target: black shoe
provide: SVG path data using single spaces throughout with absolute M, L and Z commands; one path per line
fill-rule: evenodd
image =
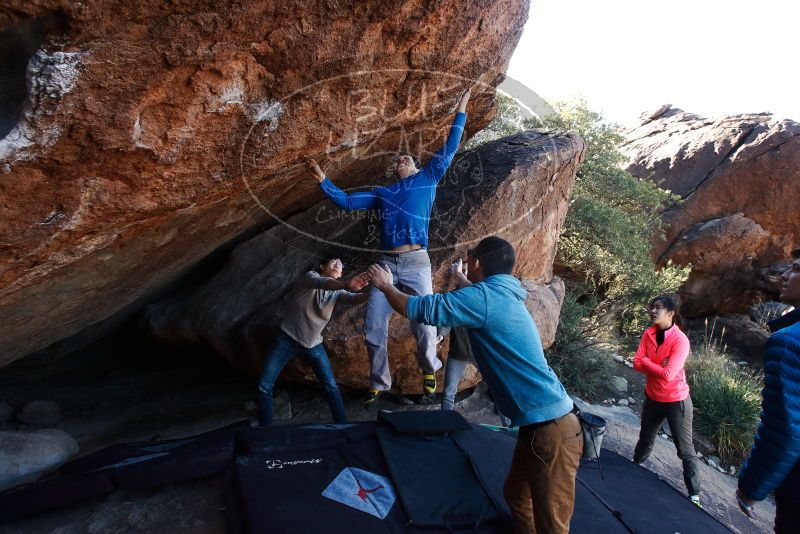
M 436 404 L 436 398 L 434 394 L 432 394 L 425 392 L 420 398 L 417 402 L 418 404 L 423 405 L 429 405 Z
M 375 404 L 378 399 L 382 396 L 383 392 L 379 390 L 373 389 L 369 389 L 368 393 L 364 401 L 364 406 L 365 410 L 370 410 Z
M 414 401 L 408 397 L 403 395 L 399 395 L 396 399 L 397 404 L 401 405 L 406 406 L 414 405 Z

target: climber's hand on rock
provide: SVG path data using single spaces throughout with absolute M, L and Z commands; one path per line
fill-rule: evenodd
M 325 176 L 317 162 L 313 159 L 308 159 L 305 165 L 308 174 L 312 177 L 320 184 L 325 178 Z
M 465 113 L 466 111 L 467 104 L 470 98 L 471 94 L 471 86 L 462 96 L 459 102 L 457 110 L 459 112 Z

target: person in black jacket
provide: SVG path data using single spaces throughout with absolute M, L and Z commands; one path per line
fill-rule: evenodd
M 768 324 L 773 333 L 765 344 L 764 359 L 764 382 L 761 421 L 751 452 L 740 473 L 737 494 L 738 504 L 748 516 L 753 517 L 753 503 L 762 500 L 774 490 L 776 506 L 775 533 L 800 532 L 800 249 L 795 249 L 792 254 L 794 260 L 790 267 L 781 277 L 783 283 L 780 301 L 793 306 L 794 310 Z

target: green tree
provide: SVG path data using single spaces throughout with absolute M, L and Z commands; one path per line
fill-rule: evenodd
M 578 392 L 594 392 L 599 381 L 591 372 L 604 372 L 603 366 L 595 365 L 597 350 L 589 350 L 601 329 L 611 326 L 626 334 L 640 335 L 648 322 L 641 307 L 656 294 L 676 291 L 688 276 L 689 268 L 680 268 L 670 264 L 658 269 L 650 256 L 651 240 L 663 232 L 659 214 L 667 202 L 676 202 L 677 198 L 650 182 L 636 178 L 622 168 L 626 159 L 619 148 L 624 138 L 618 125 L 604 121 L 600 114 L 590 109 L 585 101 L 559 102 L 552 106 L 556 113 L 540 118 L 523 118 L 520 106 L 513 98 L 498 94 L 498 112 L 494 120 L 467 145 L 471 147 L 527 129 L 541 128 L 575 130 L 586 142 L 585 159 L 578 168 L 572 200 L 558 244 L 557 267 L 567 286 L 567 294 L 555 344 L 550 350 L 550 362 L 565 369 L 574 368 L 578 358 L 589 358 L 570 386 Z
M 525 129 L 530 129 L 526 125 L 521 106 L 515 98 L 500 93 L 496 93 L 497 112 L 494 118 L 488 125 L 478 132 L 464 145 L 463 150 L 470 150 L 478 146 L 497 139 L 517 133 Z
M 559 241 L 558 260 L 568 276 L 570 290 L 578 302 L 593 301 L 597 303 L 593 313 L 601 312 L 619 318 L 623 333 L 641 333 L 647 318 L 639 311 L 648 299 L 657 294 L 676 291 L 688 275 L 689 269 L 669 264 L 658 270 L 650 255 L 651 240 L 664 232 L 658 215 L 667 202 L 676 202 L 677 198 L 648 181 L 638 179 L 621 168 L 626 159 L 619 148 L 624 138 L 618 125 L 604 121 L 600 114 L 589 109 L 585 101 L 555 102 L 555 113 L 537 120 L 524 120 L 524 127 L 564 128 L 577 131 L 586 143 L 585 161 L 578 168 L 572 202 Z

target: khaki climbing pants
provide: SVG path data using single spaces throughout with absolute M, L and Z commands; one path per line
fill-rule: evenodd
M 570 413 L 545 425 L 530 425 L 521 427 L 509 474 L 505 482 L 504 495 L 512 513 L 515 533 L 557 534 L 567 534 L 573 512 L 575 492 L 575 481 L 583 449 L 583 436 L 578 418 L 574 413 Z

